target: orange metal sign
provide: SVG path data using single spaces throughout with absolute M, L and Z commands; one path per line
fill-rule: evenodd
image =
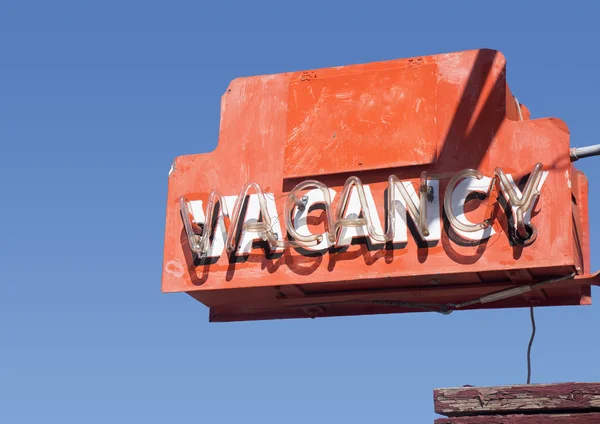
M 569 162 L 569 130 L 563 122 L 553 118 L 530 120 L 528 110 L 517 102 L 506 84 L 505 58 L 494 50 L 478 50 L 376 63 L 236 79 L 222 97 L 219 145 L 212 153 L 177 157 L 169 176 L 162 291 L 185 292 L 210 307 L 210 320 L 217 321 L 366 314 L 432 310 L 446 313 L 454 309 L 589 304 L 589 242 L 586 177 Z

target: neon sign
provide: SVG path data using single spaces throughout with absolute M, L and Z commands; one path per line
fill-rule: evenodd
M 590 305 L 590 284 L 598 284 L 599 277 L 591 271 L 588 179 L 572 162 L 589 151 L 572 149 L 567 123 L 553 117 L 534 119 L 526 106 L 517 102 L 506 81 L 507 61 L 500 52 L 484 49 L 329 68 L 238 78 L 231 82 L 221 98 L 218 144 L 214 151 L 175 157 L 168 179 L 161 290 L 166 293 L 186 293 L 210 308 L 210 321 L 230 321 L 400 313 L 427 310 L 510 308 L 538 306 Z
M 298 248 L 310 252 L 324 252 L 331 248 L 349 245 L 354 236 L 367 236 L 373 246 L 383 247 L 388 243 L 402 243 L 407 241 L 407 223 L 409 215 L 415 224 L 420 238 L 425 241 L 438 241 L 441 236 L 440 180 L 449 179 L 443 199 L 443 210 L 454 232 L 466 240 L 481 241 L 494 235 L 490 217 L 478 223 L 470 222 L 465 215 L 465 202 L 471 193 L 480 193 L 488 198 L 494 188 L 498 188 L 510 209 L 514 226 L 512 230 L 513 239 L 520 244 L 527 245 L 535 241 L 536 229 L 531 223 L 531 212 L 539 196 L 547 174 L 540 162 L 532 170 L 522 191 L 518 187 L 510 174 L 505 174 L 501 168 L 496 168 L 493 177 L 486 177 L 479 170 L 467 169 L 456 173 L 434 174 L 421 173 L 418 187 L 393 175 L 388 177 L 386 218 L 387 230 L 383 231 L 370 188 L 355 176 L 347 178 L 339 196 L 334 190 L 315 180 L 302 181 L 288 193 L 283 213 L 287 240 L 283 235 L 273 194 L 264 192 L 258 183 L 250 182 L 244 184 L 238 196 L 224 196 L 214 189 L 209 195 L 205 215 L 201 201 L 190 201 L 180 196 L 180 209 L 190 249 L 202 258 L 219 258 L 225 249 L 229 254 L 240 255 L 249 254 L 253 240 L 260 239 L 267 242 L 271 251 L 281 252 L 286 248 Z M 326 219 L 326 231 L 319 234 L 312 234 L 307 225 L 307 217 L 310 207 L 319 204 L 324 207 Z M 225 217 L 231 221 L 227 229 Z M 256 194 L 249 195 L 251 188 Z

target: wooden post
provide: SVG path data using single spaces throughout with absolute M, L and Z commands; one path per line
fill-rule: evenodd
M 434 390 L 435 412 L 448 417 L 436 419 L 435 424 L 555 424 L 559 423 L 570 424 L 600 424 L 600 383 L 561 383 L 555 384 L 521 385 L 489 387 L 476 387 L 468 386 L 457 388 L 443 388 Z

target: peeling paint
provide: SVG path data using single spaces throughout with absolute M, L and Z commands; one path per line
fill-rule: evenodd
M 183 276 L 184 272 L 184 268 L 181 264 L 178 259 L 174 259 L 170 261 L 165 265 L 165 272 L 172 275 L 177 278 L 181 278 Z
M 447 54 L 443 54 L 438 61 L 438 78 L 442 81 L 453 84 L 459 84 L 465 81 L 469 76 L 471 65 L 471 60 L 465 61 L 465 55 L 459 53 L 451 53 Z

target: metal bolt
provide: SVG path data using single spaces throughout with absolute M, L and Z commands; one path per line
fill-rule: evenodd
M 298 201 L 296 196 L 296 207 L 297 207 L 299 211 L 304 211 L 305 208 L 308 202 L 308 197 L 307 195 L 303 195 L 299 201 Z
M 427 199 L 429 203 L 432 203 L 434 199 L 434 191 L 433 187 L 428 185 L 427 188 Z

